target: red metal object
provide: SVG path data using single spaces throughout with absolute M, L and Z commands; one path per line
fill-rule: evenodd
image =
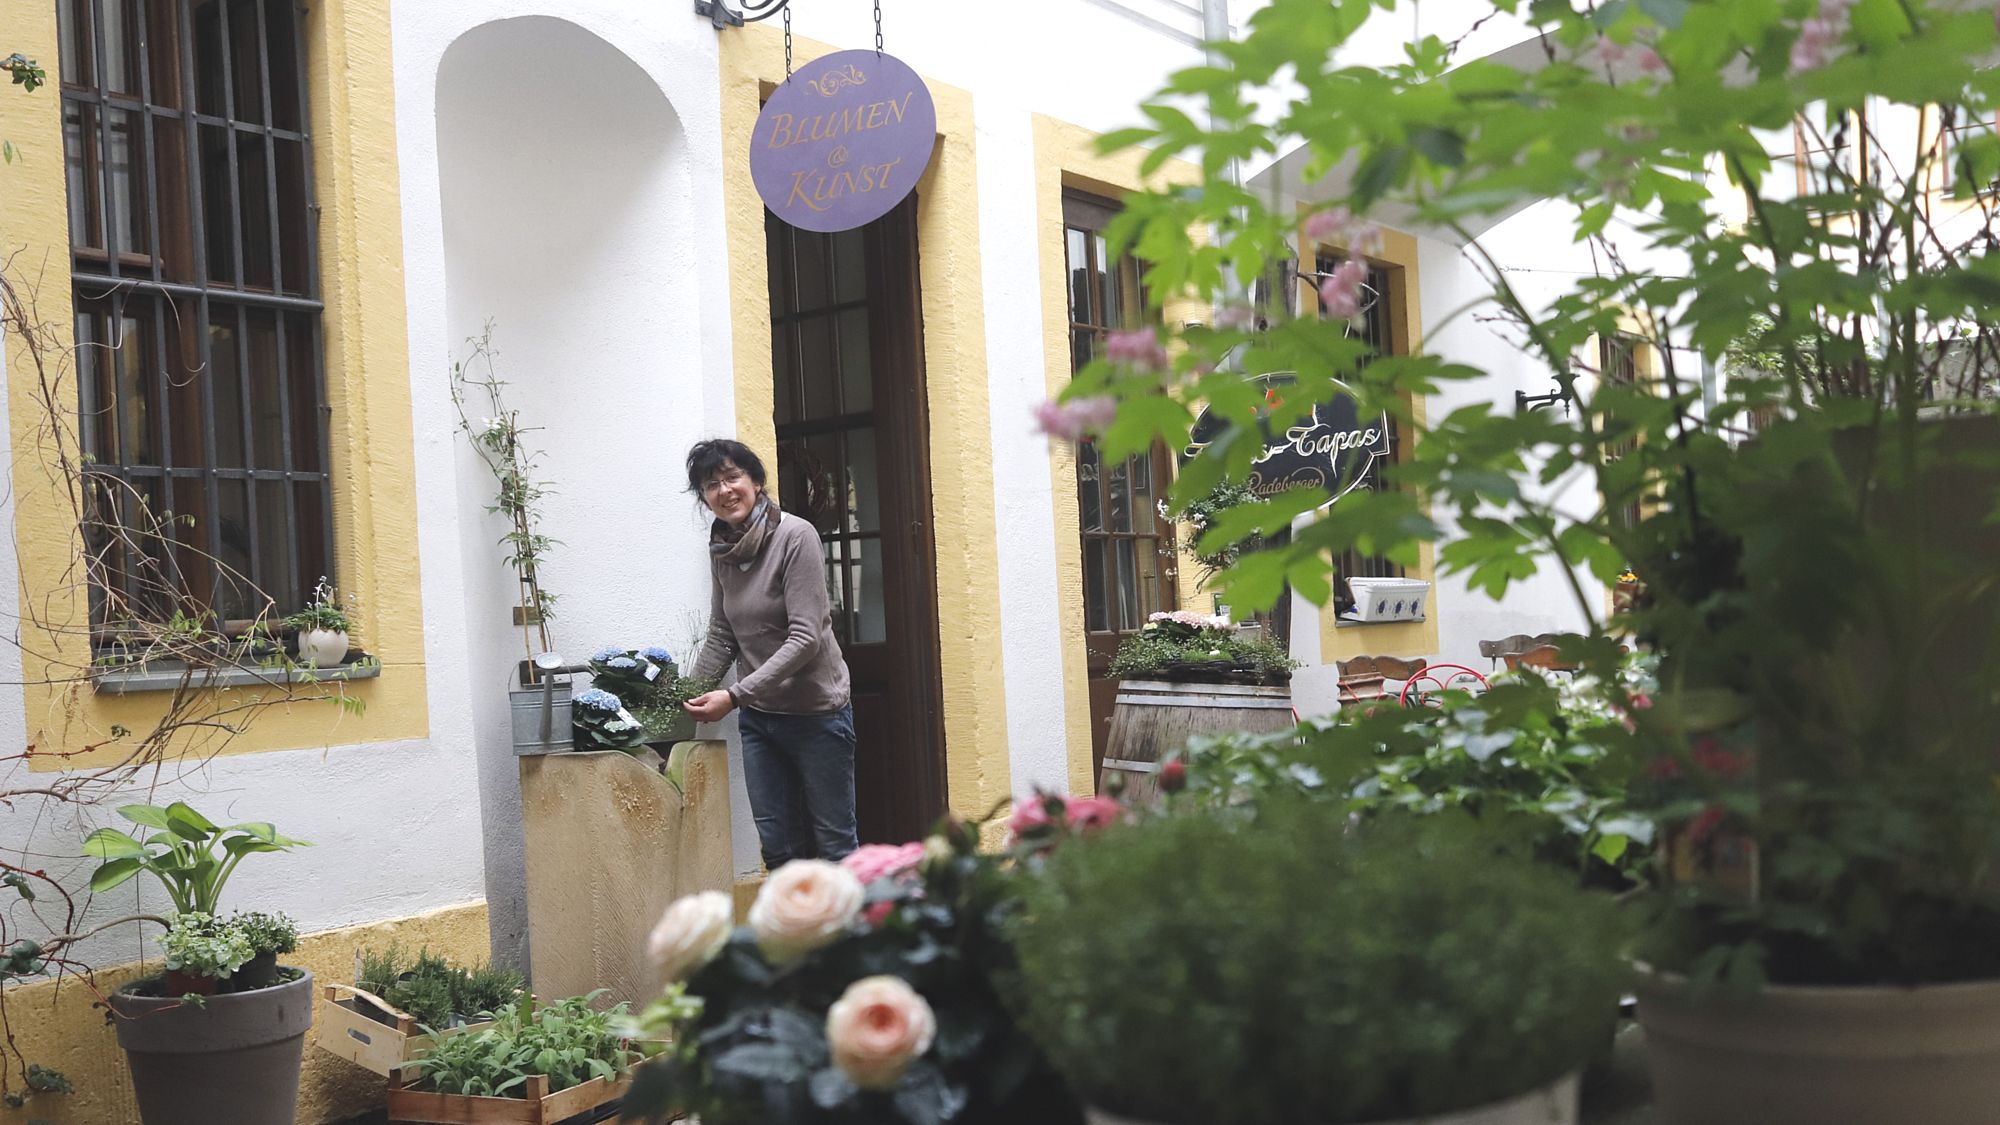
M 1435 694 L 1450 690 L 1474 691 L 1471 685 L 1476 684 L 1478 691 L 1485 691 L 1489 686 L 1485 677 L 1470 667 L 1454 664 L 1431 664 L 1408 680 L 1398 698 L 1399 705 L 1409 706 L 1412 693 L 1416 692 L 1419 705 L 1437 706 L 1425 701 Z M 1427 682 L 1434 686 L 1428 691 L 1420 691 L 1418 686 Z

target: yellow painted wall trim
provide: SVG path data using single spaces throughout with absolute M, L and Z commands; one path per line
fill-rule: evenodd
M 1072 367 L 1068 329 L 1066 265 L 1062 195 L 1066 186 L 1115 200 L 1134 191 L 1199 181 L 1199 169 L 1183 160 L 1170 160 L 1150 181 L 1139 174 L 1144 152 L 1135 149 L 1103 156 L 1097 150 L 1098 133 L 1039 113 L 1033 119 L 1036 199 L 1045 354 L 1045 386 L 1053 399 L 1070 382 Z M 1084 596 L 1074 449 L 1064 442 L 1049 442 L 1049 471 L 1052 485 L 1058 604 L 1063 615 L 1059 644 L 1065 687 L 1063 705 L 1070 791 L 1077 794 L 1094 793 L 1088 663 L 1082 611 Z M 1165 314 L 1170 322 L 1209 317 L 1201 303 L 1181 300 L 1170 303 Z M 1192 567 L 1184 558 L 1179 566 L 1183 604 L 1190 604 L 1194 589 Z
M 139 1120 L 125 1060 L 103 1012 L 93 1006 L 97 996 L 79 980 L 9 988 L 9 1019 L 18 1045 L 29 1060 L 63 1071 L 76 1087 L 74 1095 L 40 1095 L 19 1111 L 0 1108 L 0 1125 L 24 1125 L 36 1117 L 71 1125 L 131 1125 Z M 459 963 L 482 963 L 490 957 L 486 903 L 479 901 L 436 909 L 418 915 L 303 935 L 299 950 L 282 961 L 314 973 L 316 991 L 326 984 L 352 982 L 356 949 L 396 944 L 413 952 L 422 947 Z M 324 1125 L 382 1106 L 387 1080 L 313 1046 L 320 1026 L 317 1016 L 305 1044 L 298 1125 Z M 96 973 L 96 988 L 106 992 L 161 968 L 155 961 L 120 965 Z
M 1332 600 L 1320 610 L 1321 659 L 1326 665 L 1361 655 L 1426 656 L 1438 652 L 1441 608 L 1434 563 L 1434 546 L 1427 542 L 1421 545 L 1419 563 L 1412 577 L 1432 584 L 1425 621 L 1375 624 L 1340 623 Z M 1414 354 L 1423 339 L 1420 303 L 1420 266 L 1418 241 L 1413 235 L 1398 230 L 1383 230 L 1381 251 L 1367 257 L 1371 264 L 1387 270 L 1391 278 L 1389 319 L 1393 354 Z M 1427 397 L 1418 394 L 1410 399 L 1412 422 L 1402 440 L 1406 447 L 1421 439 L 1427 415 Z M 1321 312 L 1312 290 L 1301 283 L 1301 308 L 1310 308 L 1315 316 Z M 1314 244 L 1299 232 L 1302 255 L 1312 253 Z M 1328 249 L 1345 252 L 1345 246 L 1326 244 Z
M 331 463 L 337 578 L 359 605 L 356 640 L 383 662 L 382 676 L 343 688 L 367 707 L 363 715 L 345 715 L 327 701 L 300 700 L 261 714 L 244 735 L 190 737 L 171 751 L 195 756 L 421 738 L 428 731 L 420 579 L 415 551 L 416 496 L 388 5 L 385 0 L 327 0 L 308 9 L 306 31 L 319 227 L 328 392 L 333 411 Z M 75 677 L 87 663 L 87 600 L 70 575 L 80 549 L 63 483 L 53 479 L 38 431 L 43 424 L 24 344 L 8 337 L 7 370 L 22 616 L 42 626 L 23 625 L 24 709 L 38 770 L 114 763 L 129 754 L 129 742 L 112 738 L 114 728 L 152 730 L 166 703 L 161 695 L 99 696 Z M 59 90 L 52 85 L 32 94 L 0 89 L 0 134 L 22 148 L 22 158 L 0 169 L 0 253 L 32 282 L 40 316 L 55 326 L 73 323 Z M 0 27 L 8 30 L 8 48 L 33 56 L 55 76 L 59 57 L 54 5 L 41 0 L 0 0 Z M 236 689 L 235 701 L 255 698 L 247 689 Z M 65 359 L 66 396 L 75 395 Z M 69 759 L 54 755 L 98 747 Z
M 988 388 L 972 98 L 963 90 L 925 79 L 937 108 L 939 143 L 917 190 L 932 499 L 948 795 L 959 815 L 980 814 L 1009 793 L 1011 782 L 1000 637 L 998 552 Z M 737 437 L 754 448 L 775 453 L 774 408 L 764 207 L 747 174 L 749 145 L 764 92 L 784 78 L 783 41 L 775 28 L 758 25 L 721 37 L 725 210 L 729 248 Z M 801 61 L 832 52 L 828 45 L 795 38 L 792 48 Z

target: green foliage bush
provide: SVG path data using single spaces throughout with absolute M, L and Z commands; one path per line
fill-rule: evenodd
M 1624 928 L 1616 905 L 1542 865 L 1503 853 L 1464 818 L 1382 818 L 1351 831 L 1337 807 L 1277 800 L 1256 815 L 1192 814 L 1149 819 L 1058 850 L 1027 888 L 1027 919 L 1016 936 L 1026 1025 L 1083 1097 L 1102 1108 L 1144 1120 L 1225 1125 L 1304 1122 L 1338 1125 L 1439 1113 L 1520 1095 L 1578 1069 L 1608 1040 L 1626 970 L 1620 955 Z
M 427 1055 L 414 1064 L 422 1076 L 422 1088 L 446 1093 L 490 1097 L 526 1097 L 526 1082 L 531 1075 L 546 1075 L 550 1094 L 599 1078 L 612 1079 L 642 1057 L 621 1038 L 618 1029 L 627 1009 L 622 1003 L 607 1011 L 596 1011 L 591 1004 L 601 992 L 547 1004 L 538 1004 L 529 997 L 498 1006 L 492 1025 L 440 1040 Z
M 1610 676 L 1547 677 L 1530 668 L 1495 678 L 1492 690 L 1478 696 L 1452 690 L 1437 694 L 1438 707 L 1349 708 L 1330 720 L 1272 734 L 1234 734 L 1196 740 L 1179 756 L 1187 765 L 1186 790 L 1173 798 L 1177 806 L 1223 808 L 1286 796 L 1327 802 L 1354 815 L 1470 813 L 1514 835 L 1526 853 L 1579 874 L 1587 882 L 1614 890 L 1634 886 L 1649 868 L 1655 824 L 1631 796 L 1638 751 L 1631 715 L 1650 707 L 1657 688 L 1654 657 L 1635 653 Z

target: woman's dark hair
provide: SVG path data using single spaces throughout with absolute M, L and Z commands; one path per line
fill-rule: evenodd
M 761 490 L 766 484 L 766 469 L 759 456 L 747 445 L 731 439 L 718 438 L 698 442 L 689 450 L 686 461 L 689 491 L 698 497 L 702 496 L 704 484 L 719 473 L 725 462 L 732 463 L 750 477 Z

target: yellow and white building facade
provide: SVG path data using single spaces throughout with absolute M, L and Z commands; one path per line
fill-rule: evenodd
M 355 600 L 355 638 L 380 671 L 343 689 L 364 708 L 296 702 L 133 784 L 133 801 L 188 800 L 216 817 L 268 821 L 315 846 L 244 864 L 229 900 L 293 914 L 308 933 L 300 957 L 327 980 L 341 980 L 356 946 L 393 940 L 462 958 L 526 961 L 523 847 L 507 691 L 523 651 L 489 478 L 460 432 L 449 372 L 489 330 L 499 376 L 542 450 L 552 551 L 541 580 L 561 596 L 553 646 L 574 660 L 602 646 L 680 645 L 709 602 L 706 521 L 685 489 L 684 451 L 703 436 L 734 435 L 773 459 L 792 409 L 773 369 L 798 310 L 774 307 L 773 235 L 749 176 L 747 150 L 761 100 L 786 78 L 786 41 L 775 21 L 719 31 L 682 0 L 0 0 L 0 56 L 17 51 L 49 68 L 52 85 L 31 94 L 0 87 L 0 134 L 18 154 L 0 169 L 0 260 L 90 362 L 165 380 L 158 403 L 201 402 L 206 427 L 244 432 L 240 477 L 262 511 L 325 528 L 324 542 L 288 541 L 294 584 L 310 556 Z M 846 563 L 860 631 L 869 596 L 922 624 L 923 707 L 943 803 L 975 816 L 1032 787 L 1090 788 L 1092 589 L 1123 589 L 1115 530 L 1093 563 L 1088 496 L 1073 451 L 1032 432 L 1029 412 L 1068 380 L 1076 344 L 1079 198 L 1104 206 L 1144 184 L 1134 155 L 1099 155 L 1096 137 L 1124 125 L 1171 71 L 1201 61 L 1201 6 L 1176 0 L 1030 0 L 997 8 L 947 0 L 885 0 L 883 45 L 924 77 L 937 107 L 937 143 L 913 205 L 916 395 L 899 407 L 906 496 L 923 573 L 898 591 L 868 585 L 866 548 Z M 1 739 L 39 754 L 0 766 L 0 786 L 114 759 L 118 732 L 150 727 L 158 694 L 99 692 L 51 674 L 83 641 L 35 635 L 31 622 L 90 613 L 76 584 L 69 511 L 49 491 L 33 358 L 12 334 L 0 354 L 9 414 L 0 596 L 23 643 L 0 648 Z M 163 193 L 176 129 L 196 153 L 218 136 L 238 192 L 204 212 L 206 279 L 158 282 L 157 310 L 195 293 L 235 309 L 245 342 L 211 326 L 206 363 L 136 344 L 98 307 L 153 266 L 113 245 L 121 234 L 171 258 L 163 235 L 78 229 L 76 192 L 90 192 L 101 228 L 134 203 L 116 168 L 74 167 L 85 128 L 150 171 L 137 191 Z M 1315 669 L 1364 652 L 1484 664 L 1475 640 L 1574 627 L 1566 582 L 1543 574 L 1502 607 L 1436 578 L 1428 556 L 1411 577 L 1434 584 L 1425 621 L 1357 627 L 1313 606 L 1294 607 L 1293 654 Z M 7 994 L 15 1035 L 79 1086 L 59 1103 L 0 1110 L 0 1124 L 112 1125 L 136 1120 L 114 1039 L 86 989 L 25 984 Z M 1377 261 L 1392 346 L 1487 354 L 1505 345 L 1480 326 L 1446 318 L 1478 281 L 1454 244 L 1416 232 L 1391 232 Z M 170 66 L 156 49 L 175 19 L 188 37 L 262 29 L 207 106 L 209 74 L 174 74 L 183 92 L 133 109 L 110 93 L 120 50 L 150 59 L 140 78 L 164 88 Z M 108 809 L 0 810 L 0 848 L 87 881 L 77 845 Z M 793 0 L 791 65 L 875 40 L 871 6 L 858 0 Z M 256 468 L 258 379 L 301 380 L 310 369 L 322 383 L 276 467 Z M 380 1086 L 309 1050 L 301 1122 L 334 1121 L 369 1107 Z M 1417 406 L 1417 414 L 1547 389 L 1524 360 L 1519 375 Z M 86 71 L 58 66 L 80 20 L 127 21 L 128 41 L 92 43 Z M 127 966 L 157 952 L 128 927 L 84 947 L 93 965 Z M 1209 607 L 1188 566 L 1155 570 L 1152 604 Z M 754 879 L 759 854 L 740 780 L 732 776 L 735 868 Z M 1562 271 L 1528 212 L 1512 244 L 1522 267 Z M 217 417 L 199 382 L 229 377 L 247 389 L 249 417 Z M 160 906 L 131 883 L 89 907 L 94 919 Z M 271 91 L 286 27 L 295 35 L 297 106 Z M 253 347 L 260 324 L 293 325 L 283 368 Z M 248 216 L 271 236 L 216 242 Z M 303 227 L 272 216 L 305 199 Z M 155 205 L 146 223 L 193 222 Z M 163 341 L 175 327 L 136 320 Z

